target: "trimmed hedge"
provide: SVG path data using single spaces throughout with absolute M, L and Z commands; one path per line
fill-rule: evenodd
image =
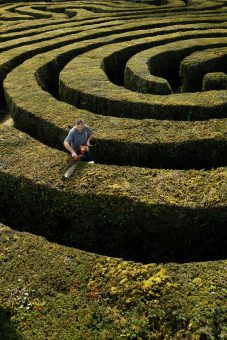
M 65 28 L 74 30 L 79 25 L 86 31 L 63 38 L 34 44 L 36 26 L 41 40 L 54 33 L 54 24 L 63 24 L 64 20 L 56 20 L 56 13 L 63 13 L 63 8 L 74 13 L 72 3 L 41 4 L 29 3 L 26 9 L 48 11 L 54 19 L 27 20 L 23 24 L 7 20 L 15 14 L 6 13 L 5 24 L 1 24 L 0 41 L 12 38 L 14 31 L 17 45 L 25 41 L 22 35 L 30 35 L 31 44 L 10 50 L 12 42 L 3 44 L 10 49 L 1 54 L 0 78 L 2 82 L 9 72 L 4 84 L 8 105 L 13 114 L 16 127 L 28 132 L 42 142 L 62 150 L 62 142 L 71 123 L 78 117 L 84 118 L 94 131 L 94 160 L 114 164 L 114 166 L 80 164 L 74 177 L 67 182 L 61 179 L 68 158 L 63 152 L 51 149 L 14 128 L 0 127 L 0 207 L 0 220 L 20 230 L 27 230 L 44 236 L 51 240 L 96 252 L 142 261 L 194 261 L 204 259 L 221 259 L 226 257 L 226 183 L 227 171 L 225 167 L 204 171 L 158 170 L 115 165 L 133 165 L 160 167 L 213 167 L 226 165 L 226 119 L 212 119 L 208 121 L 194 122 L 190 111 L 187 117 L 189 121 L 141 120 L 104 116 L 79 109 L 59 101 L 58 74 L 70 59 L 90 48 L 125 40 L 138 38 L 182 30 L 200 26 L 202 30 L 225 27 L 226 15 L 220 1 L 205 2 L 197 1 L 189 16 L 183 7 L 175 10 L 178 1 L 172 0 L 171 6 L 157 7 L 132 4 L 126 12 L 128 5 L 125 0 L 109 6 L 107 2 L 89 4 L 90 8 L 103 12 L 98 19 L 91 18 L 82 1 L 78 24 L 65 20 Z M 202 263 L 145 265 L 88 253 L 47 242 L 42 238 L 0 227 L 0 335 L 6 338 L 101 339 L 202 339 L 225 338 L 227 333 L 224 317 L 226 313 L 224 267 L 227 261 L 217 261 Z M 112 59 L 104 59 L 109 79 L 122 86 L 125 55 L 116 53 Z M 116 77 L 111 71 L 112 65 L 122 74 Z M 225 90 L 217 94 L 225 98 Z M 82 42 L 65 46 L 77 40 Z M 2 107 L 4 98 L 1 85 Z M 42 34 L 45 29 L 50 33 Z
M 12 68 L 16 66 L 27 58 L 32 57 L 32 55 L 62 46 L 71 43 L 79 38 L 79 40 L 98 37 L 100 34 L 104 35 L 108 35 L 113 31 L 107 31 L 107 29 L 103 29 L 102 31 L 97 31 L 97 34 L 94 33 L 93 35 L 85 32 L 84 34 L 76 35 L 69 35 L 66 39 L 66 37 L 55 39 L 53 41 L 49 41 L 30 45 L 29 52 L 26 46 L 21 48 L 13 49 L 8 52 L 1 53 L 1 57 L 2 65 L 1 63 L 0 81 L 2 81 L 6 75 Z M 155 25 L 164 26 L 169 24 L 169 21 L 165 19 L 155 21 L 151 24 L 149 24 L 147 18 L 142 22 L 142 26 L 155 27 Z M 137 25 L 125 24 L 125 28 L 118 29 L 119 33 L 124 32 L 138 28 L 141 23 L 140 19 Z M 18 29 L 21 30 L 27 27 L 23 25 L 16 25 L 14 31 Z M 181 19 L 179 23 L 186 23 L 189 21 L 189 17 L 185 20 Z M 211 21 L 219 22 L 219 19 L 209 19 L 206 21 Z M 94 19 L 95 22 L 99 22 L 103 19 Z M 112 25 L 115 25 L 120 22 L 113 22 Z M 198 22 L 198 20 L 192 19 L 194 22 Z M 48 21 L 46 25 L 51 25 Z M 149 32 L 145 32 L 145 34 L 149 35 Z M 204 19 L 199 20 L 204 22 Z M 38 22 L 36 26 L 39 26 Z M 111 25 L 108 22 L 107 25 Z M 9 31 L 12 31 L 11 27 Z M 88 24 L 91 25 L 91 22 Z M 86 29 L 86 27 L 83 28 Z
M 132 69 L 127 65 L 125 69 L 124 76 L 124 86 L 128 89 L 136 92 L 145 93 L 162 94 L 160 95 L 170 94 L 172 93 L 172 89 L 167 80 L 162 78 L 153 76 L 154 75 L 149 74 L 149 69 L 147 64 L 145 65 L 141 64 L 141 60 L 139 66 L 138 64 L 139 69 L 139 73 L 135 74 Z
M 8 339 L 12 335 L 23 338 L 50 339 L 114 339 L 186 339 L 225 339 L 227 332 L 225 320 L 226 310 L 226 296 L 225 292 L 226 282 L 225 269 L 227 261 L 200 262 L 184 264 L 153 264 L 143 265 L 139 263 L 122 261 L 122 259 L 100 256 L 48 242 L 43 238 L 26 233 L 20 233 L 1 225 L 0 230 L 0 306 L 0 320 L 4 321 L 3 337 Z
M 70 34 L 83 31 L 83 29 L 83 28 L 77 26 L 76 24 L 74 28 L 72 24 L 71 23 L 68 29 L 65 27 L 61 29 L 59 28 L 56 29 L 56 32 L 54 31 L 43 32 L 36 34 L 32 36 L 32 43 L 41 42 L 45 41 L 46 40 L 51 40 L 60 37 L 64 37 L 69 35 Z M 6 51 L 13 48 L 20 46 L 30 45 L 31 43 L 31 38 L 30 36 L 26 36 L 24 37 L 18 38 L 10 40 L 11 41 L 2 42 L 0 48 L 0 52 L 2 51 Z M 86 30 L 85 26 L 84 30 Z M 1 41 L 1 36 L 0 39 Z
M 79 20 L 84 19 L 88 19 L 91 17 L 91 13 L 104 17 L 119 17 L 130 18 L 146 17 L 149 15 L 160 17 L 160 14 L 169 15 L 176 14 L 181 15 L 185 15 L 185 7 L 179 7 L 178 1 L 174 4 L 172 0 L 171 6 L 158 6 L 160 7 L 143 4 L 130 4 L 123 1 L 116 4 L 111 3 L 107 6 L 106 4 L 84 3 L 77 3 L 75 6 L 74 3 L 68 3 L 64 4 L 65 8 L 65 13 L 62 9 L 62 3 L 59 2 L 60 11 L 55 4 L 50 6 L 51 2 L 47 3 L 38 4 L 38 2 L 33 2 L 28 5 L 22 4 L 13 5 L 14 0 L 9 2 L 13 4 L 8 4 L 0 10 L 1 15 L 1 10 L 5 13 L 0 16 L 0 20 L 7 20 L 5 21 L 16 20 L 33 19 L 50 18 L 56 20 L 60 19 L 66 15 L 70 17 L 76 15 L 75 11 L 79 12 Z M 208 10 L 208 13 L 214 7 L 218 13 L 218 7 L 221 9 L 221 5 L 217 5 L 214 1 L 214 4 L 204 4 L 199 8 L 195 8 L 191 5 L 191 12 L 195 11 Z M 10 11 L 10 7 L 15 7 L 15 12 Z M 223 14 L 220 10 L 220 16 Z M 15 13 L 17 12 L 22 14 Z
M 63 100 L 82 109 L 86 109 L 99 114 L 140 119 L 146 118 L 187 120 L 190 113 L 194 119 L 198 119 L 202 120 L 212 118 L 219 118 L 226 117 L 226 112 L 227 102 L 225 96 L 216 97 L 216 92 L 206 92 L 198 94 L 189 93 L 185 94 L 161 95 L 148 95 L 129 91 L 110 82 L 106 73 L 106 58 L 108 61 L 113 74 L 117 73 L 114 67 L 116 63 L 122 64 L 121 56 L 126 60 L 133 54 L 142 49 L 148 48 L 153 45 L 153 54 L 157 57 L 161 54 L 173 52 L 177 49 L 181 52 L 184 46 L 189 49 L 190 45 L 192 49 L 196 47 L 208 46 L 212 44 L 224 47 L 227 43 L 226 37 L 218 38 L 201 38 L 207 35 L 214 36 L 214 30 L 211 32 L 194 32 L 190 33 L 181 32 L 170 35 L 139 39 L 132 42 L 113 44 L 107 48 L 105 47 L 100 47 L 76 57 L 70 62 L 66 66 L 60 74 L 59 83 L 59 89 L 61 97 Z M 163 40 L 177 40 L 178 41 L 157 47 L 158 44 L 163 44 Z M 222 28 L 217 35 L 225 35 L 224 30 Z M 186 40 L 195 35 L 197 39 Z M 184 39 L 179 45 L 179 40 Z M 110 62 L 114 59 L 114 63 Z
M 217 72 L 227 72 L 227 61 L 226 63 L 227 55 L 227 47 L 207 49 L 203 51 L 198 51 L 192 54 L 187 57 L 181 62 L 180 69 L 180 77 L 181 75 L 183 85 L 182 90 L 185 91 L 194 91 L 192 92 L 198 91 L 202 89 L 203 78 L 206 73 Z M 221 88 L 214 88 L 214 90 L 225 89 L 227 87 Z
M 62 181 L 62 176 L 67 156 L 59 151 L 51 149 L 13 128 L 4 127 L 1 131 L 1 151 L 0 198 L 1 211 L 0 220 L 17 228 L 23 227 L 31 232 L 43 235 L 50 240 L 104 254 L 142 261 L 166 261 L 172 260 L 185 261 L 207 259 L 218 259 L 226 257 L 226 221 L 227 215 L 226 202 L 226 168 L 219 168 L 209 171 L 198 171 L 162 170 L 128 167 L 82 164 L 78 167 L 75 180 L 67 181 Z
M 26 32 L 32 29 L 36 30 L 36 28 L 38 33 L 41 27 L 42 28 L 46 27 L 46 31 L 48 31 L 50 27 L 58 25 L 60 26 L 64 23 L 69 23 L 73 21 L 71 20 L 65 20 L 67 19 L 62 20 L 58 20 L 58 22 L 54 22 L 53 20 L 44 19 L 40 19 L 38 20 L 34 20 L 16 23 L 15 22 L 13 26 L 11 25 L 3 25 L 0 36 L 4 35 L 5 34 L 15 33 L 15 37 L 18 34 L 23 34 L 23 31 L 26 35 Z
M 222 72 L 211 72 L 213 73 L 208 73 L 204 76 L 203 81 L 202 88 L 204 90 L 202 91 L 227 89 L 227 74 L 226 74 Z
M 87 26 L 81 29 L 82 31 L 84 28 L 84 32 L 69 35 L 66 37 L 58 37 L 54 39 L 36 43 L 29 45 L 29 51 L 26 45 L 9 50 L 1 53 L 0 76 L 0 84 L 9 72 L 20 63 L 38 53 L 44 52 L 58 47 L 65 46 L 71 43 L 79 40 L 80 41 L 84 39 L 95 38 L 99 35 L 109 35 L 112 31 L 112 29 L 107 27 L 94 30 L 92 32 L 86 31 Z M 0 98 L 3 97 L 1 86 L 0 87 Z M 110 23 L 107 23 L 106 25 L 110 27 Z M 105 24 L 101 23 L 101 26 L 105 26 Z M 128 28 L 124 28 L 122 30 L 124 31 Z M 113 25 L 117 25 L 114 22 Z
M 52 18 L 56 19 L 56 20 L 65 18 L 67 16 L 65 15 L 60 13 L 54 13 L 48 12 L 46 11 L 44 6 L 42 4 L 40 10 L 37 4 L 36 5 L 22 6 L 15 9 L 15 11 L 21 14 L 30 15 L 34 18 L 37 19 L 48 19 Z
M 6 4 L 4 7 L 0 8 L 0 21 L 8 22 L 14 22 L 18 20 L 25 20 L 25 21 L 33 19 L 34 18 L 30 15 L 18 13 L 16 13 L 17 7 L 21 5 L 18 4 Z
M 87 48 L 87 43 L 80 42 L 69 46 L 34 57 L 27 61 L 10 73 L 4 82 L 5 93 L 9 107 L 17 127 L 34 136 L 44 143 L 62 150 L 62 143 L 68 131 L 67 126 L 73 122 L 76 117 L 82 116 L 89 124 L 95 132 L 95 159 L 99 162 L 122 165 L 133 164 L 139 166 L 146 166 L 162 168 L 199 168 L 204 167 L 208 168 L 227 164 L 226 145 L 226 119 L 220 120 L 212 120 L 208 122 L 175 122 L 152 120 L 145 120 L 141 121 L 95 115 L 89 112 L 76 109 L 62 102 L 57 101 L 51 96 L 46 91 L 57 87 L 58 72 L 73 55 L 82 51 L 82 47 Z M 24 84 L 29 84 L 26 89 Z M 37 84 L 34 73 L 38 80 Z M 111 131 L 111 136 L 107 131 Z
M 172 93 L 172 88 L 175 92 L 180 83 L 178 72 L 180 66 L 180 75 L 182 79 L 183 85 L 180 90 L 181 92 L 201 90 L 202 79 L 206 69 L 212 70 L 211 60 L 212 56 L 216 59 L 213 62 L 213 68 L 221 69 L 225 70 L 226 66 L 224 60 L 225 47 L 206 50 L 207 45 L 208 46 L 216 45 L 215 40 L 208 40 L 194 39 L 193 41 L 189 40 L 179 43 L 164 45 L 157 49 L 153 48 L 138 53 L 130 59 L 127 63 L 124 74 L 124 83 L 127 89 L 144 93 L 163 94 L 168 94 Z M 182 58 L 191 53 L 193 54 L 184 59 Z M 194 53 L 192 53 L 195 50 L 201 50 Z M 207 50 L 209 54 L 209 58 L 206 52 Z M 219 61 L 218 66 L 216 61 Z M 221 58 L 221 51 L 223 51 Z

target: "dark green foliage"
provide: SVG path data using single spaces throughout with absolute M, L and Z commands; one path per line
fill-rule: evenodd
M 10 320 L 11 318 L 11 314 L 9 309 L 7 308 L 3 308 L 0 305 L 0 339 L 3 340 L 19 340 L 23 338 L 17 333 L 17 332 L 14 325 L 12 324 Z M 2 300 L 0 295 L 0 304 L 2 305 Z M 0 255 L 0 263 L 1 261 L 1 256 L 2 252 Z M 1 289 L 2 291 L 2 286 Z M 1 296 L 1 292 L 0 294 Z
M 220 79 L 218 87 L 218 73 L 216 76 L 216 80 L 217 84 L 215 88 L 215 78 L 213 80 L 213 88 L 212 86 L 212 82 L 210 79 L 210 87 L 208 84 L 207 86 L 203 84 L 203 79 L 206 74 L 212 73 L 227 72 L 227 65 L 226 60 L 227 50 L 226 46 L 221 48 L 217 48 L 207 49 L 193 53 L 184 59 L 181 64 L 180 70 L 180 74 L 182 78 L 184 91 L 193 92 L 204 90 L 204 86 L 208 88 L 205 90 L 219 90 L 226 89 L 226 80 L 225 82 L 223 76 L 219 75 Z
M 210 73 L 208 73 L 204 76 L 203 80 L 203 84 L 202 87 L 203 91 L 216 90 L 223 90 L 227 89 L 227 75 L 223 72 L 214 72 Z

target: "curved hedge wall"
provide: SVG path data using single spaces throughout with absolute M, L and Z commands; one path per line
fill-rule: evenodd
M 100 253 L 143 261 L 187 261 L 199 259 L 224 258 L 226 245 L 225 233 L 226 221 L 226 168 L 219 168 L 210 171 L 194 170 L 187 171 L 175 170 L 161 170 L 130 167 L 120 167 L 114 166 L 81 164 L 77 169 L 75 181 L 63 181 L 62 178 L 66 156 L 60 151 L 52 150 L 13 128 L 6 127 L 0 131 L 2 136 L 1 145 L 2 162 L 0 179 L 1 195 L 1 221 L 10 221 L 11 225 L 18 228 L 22 226 L 27 230 L 43 235 L 54 241 Z

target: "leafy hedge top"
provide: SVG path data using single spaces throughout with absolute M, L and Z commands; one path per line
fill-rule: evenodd
M 68 182 L 62 182 L 62 175 L 66 159 L 65 153 L 51 149 L 35 140 L 23 133 L 13 128 L 4 127 L 1 131 L 1 142 L 0 147 L 2 158 L 1 167 L 1 171 L 5 172 L 17 177 L 21 176 L 29 178 L 38 183 L 42 183 L 53 188 L 64 191 L 75 192 L 79 194 L 92 193 L 96 195 L 108 195 L 128 197 L 149 204 L 159 203 L 166 204 L 192 207 L 222 206 L 226 206 L 226 168 L 219 168 L 208 171 L 202 170 L 162 170 L 141 168 L 125 166 L 120 167 L 112 165 L 111 166 L 98 164 L 92 167 L 87 164 L 82 164 L 79 171 L 80 176 L 77 180 Z
M 115 338 L 158 339 L 163 338 L 168 339 L 172 338 L 177 339 L 188 338 L 199 339 L 203 337 L 224 339 L 227 333 L 224 318 L 226 312 L 225 295 L 226 277 L 225 273 L 226 261 L 219 261 L 182 264 L 154 264 L 144 265 L 115 258 L 100 256 L 48 242 L 43 238 L 26 233 L 20 233 L 1 225 L 0 230 L 0 305 L 10 312 L 8 324 L 4 321 L 3 326 L 0 312 L 0 329 L 6 337 L 14 331 L 23 337 L 41 339 L 48 337 L 50 339 L 66 339 L 74 337 L 92 339 L 96 338 L 103 339 Z
M 53 70 L 58 73 L 58 62 L 60 65 L 72 50 L 78 50 L 88 44 L 76 43 L 49 52 L 43 53 L 28 60 L 9 74 L 4 83 L 5 92 L 9 99 L 10 107 L 12 104 L 12 111 L 15 120 L 20 119 L 20 124 L 23 124 L 23 120 L 26 121 L 25 112 L 31 112 L 34 116 L 51 124 L 63 130 L 74 121 L 76 117 L 81 116 L 88 122 L 96 133 L 98 139 L 106 140 L 108 139 L 128 142 L 153 143 L 176 143 L 202 139 L 223 138 L 226 130 L 226 120 L 209 120 L 209 125 L 205 122 L 164 121 L 144 119 L 142 122 L 135 119 L 131 119 L 103 116 L 74 108 L 66 103 L 57 101 L 49 94 L 41 89 L 34 77 L 34 73 L 36 73 L 38 82 L 45 89 L 49 74 Z M 24 84 L 30 84 L 24 92 Z M 111 128 L 111 137 L 106 133 Z M 6 57 L 7 58 L 12 57 L 9 51 Z M 35 92 L 37 97 L 32 96 Z M 67 133 L 62 131 L 64 135 Z M 59 138 L 60 133 L 57 132 Z

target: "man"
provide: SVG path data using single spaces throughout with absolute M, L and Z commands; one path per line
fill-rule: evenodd
M 71 153 L 71 155 L 74 159 L 80 154 L 80 150 L 82 145 L 86 145 L 88 148 L 90 145 L 90 141 L 93 135 L 91 130 L 88 125 L 85 125 L 83 119 L 80 118 L 75 121 L 75 125 L 69 132 L 66 138 L 65 139 L 63 144 L 67 150 Z M 85 155 L 85 159 L 83 160 L 90 162 L 90 163 L 94 163 L 91 159 L 90 151 L 88 150 L 87 150 L 84 155 Z

